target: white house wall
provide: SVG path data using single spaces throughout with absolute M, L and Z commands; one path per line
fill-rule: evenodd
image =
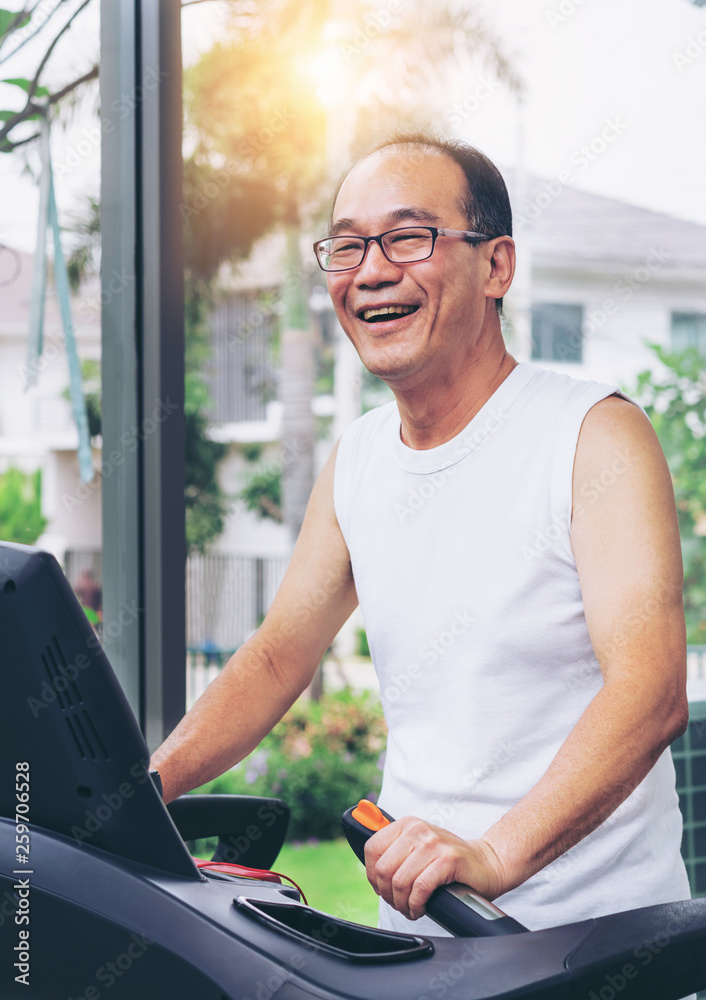
M 584 311 L 583 359 L 581 364 L 540 360 L 537 364 L 578 377 L 627 385 L 633 385 L 638 373 L 646 369 L 659 370 L 659 362 L 646 343 L 653 342 L 669 347 L 671 332 L 671 313 L 675 311 L 706 312 L 706 290 L 693 282 L 690 275 L 681 279 L 678 274 L 661 274 L 641 283 L 632 277 L 636 269 L 627 268 L 611 274 L 594 275 L 537 268 L 533 276 L 532 299 L 535 303 L 559 303 L 582 305 Z

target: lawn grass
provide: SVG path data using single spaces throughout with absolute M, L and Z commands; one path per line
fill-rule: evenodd
M 303 842 L 289 842 L 284 845 L 272 867 L 274 871 L 290 877 L 299 885 L 311 906 L 346 920 L 370 926 L 376 926 L 378 917 L 378 900 L 365 875 L 364 866 L 359 862 L 344 837 L 331 841 Z M 215 838 L 195 842 L 191 845 L 195 857 L 211 858 L 217 843 Z
M 366 878 L 364 868 L 352 851 L 344 837 L 333 841 L 321 841 L 317 843 L 285 844 L 273 866 L 274 870 L 291 877 L 297 882 L 305 894 L 309 905 L 346 920 L 376 927 L 378 916 L 378 898 Z

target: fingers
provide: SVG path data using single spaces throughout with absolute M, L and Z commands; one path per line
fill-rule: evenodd
M 454 878 L 453 873 L 458 864 L 458 853 L 466 848 L 466 843 L 456 836 L 413 817 L 405 817 L 376 833 L 366 844 L 365 855 L 367 877 L 375 891 L 390 905 L 410 919 L 416 919 L 425 913 L 425 905 L 434 890 Z

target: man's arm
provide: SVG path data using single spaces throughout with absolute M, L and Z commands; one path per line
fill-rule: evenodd
M 299 537 L 282 584 L 262 625 L 238 650 L 166 740 L 153 754 L 150 766 L 159 769 L 166 802 L 179 795 L 220 775 L 252 751 L 308 685 L 326 649 L 357 604 L 349 554 L 336 519 L 333 502 L 333 484 L 336 444 L 313 489 Z
M 584 420 L 576 453 L 573 483 L 574 513 L 570 536 L 581 586 L 587 625 L 604 682 L 538 783 L 479 840 L 468 842 L 411 816 L 374 835 L 366 851 L 366 870 L 371 883 L 384 898 L 407 916 L 418 917 L 424 912 L 424 903 L 436 886 L 456 880 L 468 884 L 491 899 L 519 885 L 597 828 L 638 785 L 670 742 L 685 730 L 688 714 L 685 687 L 685 632 L 682 597 L 682 564 L 673 492 L 667 465 L 651 424 L 638 408 L 626 401 L 613 396 L 593 406 Z

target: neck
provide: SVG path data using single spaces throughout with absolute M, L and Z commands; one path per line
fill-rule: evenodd
M 401 418 L 401 438 L 404 444 L 416 450 L 425 450 L 441 445 L 461 432 L 480 410 L 518 363 L 505 349 L 504 343 L 500 341 L 497 347 L 471 359 L 468 364 L 458 372 L 450 373 L 447 377 L 406 389 L 393 388 Z

